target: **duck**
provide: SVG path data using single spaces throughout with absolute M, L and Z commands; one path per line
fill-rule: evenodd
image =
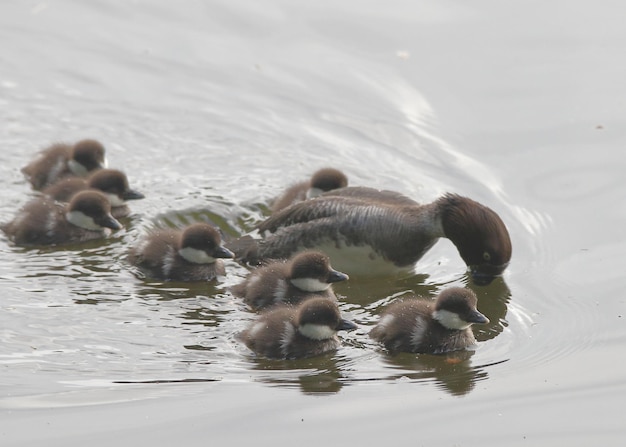
M 315 297 L 304 301 L 297 306 L 287 305 L 277 306 L 266 310 L 245 330 L 239 334 L 239 339 L 251 350 L 261 357 L 272 359 L 292 359 L 313 357 L 339 348 L 341 344 L 336 331 L 356 329 L 357 325 L 348 320 L 342 318 L 336 302 L 324 297 Z
M 276 213 L 292 204 L 316 197 L 324 193 L 338 188 L 342 188 L 348 186 L 348 180 L 346 175 L 341 171 L 337 169 L 328 167 L 320 169 L 313 174 L 310 179 L 299 182 L 289 187 L 278 197 L 273 202 L 271 206 L 271 212 Z
M 182 229 L 159 229 L 149 234 L 138 244 L 130 249 L 128 258 L 130 263 L 144 271 L 152 278 L 170 281 L 190 282 L 195 281 L 210 281 L 225 275 L 225 267 L 222 259 L 233 258 L 233 253 L 222 246 L 221 235 L 214 227 L 205 223 L 194 223 Z
M 106 167 L 105 148 L 99 141 L 92 139 L 84 139 L 73 144 L 57 143 L 40 152 L 38 156 L 26 166 L 22 168 L 22 172 L 35 190 L 41 190 L 61 179 L 68 176 L 76 176 L 83 177 L 92 171 Z
M 496 212 L 484 205 L 461 195 L 448 193 L 427 204 L 420 204 L 400 193 L 364 187 L 347 187 L 326 193 L 312 200 L 293 204 L 255 226 L 261 238 L 249 234 L 232 241 L 230 248 L 236 253 L 236 259 L 245 264 L 256 265 L 268 258 L 287 258 L 300 251 L 312 249 L 326 253 L 335 267 L 350 275 L 391 275 L 413 270 L 418 260 L 441 238 L 447 238 L 455 245 L 476 284 L 485 285 L 504 272 L 510 261 L 512 250 L 511 240 L 506 226 Z
M 244 298 L 245 302 L 251 307 L 256 310 L 283 303 L 297 304 L 310 297 L 321 296 L 331 299 L 337 299 L 332 288 L 332 284 L 349 279 L 348 275 L 333 269 L 330 264 L 328 256 L 318 251 L 303 251 L 287 261 L 274 261 L 262 266 L 251 272 L 245 280 L 231 288 L 233 295 Z
M 451 287 L 442 291 L 437 297 L 435 301 L 423 299 L 413 295 L 396 300 L 385 309 L 379 321 L 368 334 L 371 338 L 383 344 L 387 350 L 393 353 L 404 352 L 430 354 L 439 354 L 467 349 L 477 343 L 470 327 L 474 324 L 487 324 L 490 320 L 477 310 L 477 297 L 472 290 L 461 287 Z
M 27 246 L 32 245 L 58 245 L 85 242 L 91 240 L 104 238 L 110 234 L 112 230 L 118 230 L 123 227 L 111 214 L 111 204 L 105 195 L 95 190 L 86 190 L 75 194 L 67 205 L 55 201 L 51 198 L 43 196 L 33 199 L 24 206 L 14 219 L 2 228 L 9 239 L 17 245 Z
M 74 194 L 80 191 L 91 188 L 102 192 L 106 195 L 110 202 L 112 207 L 112 216 L 118 219 L 126 217 L 131 213 L 126 201 L 131 200 L 136 200 L 146 198 L 143 194 L 135 190 L 130 188 L 126 174 L 119 170 L 103 168 L 92 172 L 87 178 L 81 177 L 66 177 L 47 187 L 42 190 L 43 194 L 51 197 L 55 200 L 62 202 L 68 202 Z

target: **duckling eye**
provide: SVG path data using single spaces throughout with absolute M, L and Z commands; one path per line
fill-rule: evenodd
M 486 250 L 483 254 L 483 260 L 487 262 L 489 262 L 491 260 L 491 256 L 489 252 L 487 251 Z

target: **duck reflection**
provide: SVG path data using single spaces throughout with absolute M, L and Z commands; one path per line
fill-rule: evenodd
M 146 282 L 135 287 L 135 295 L 142 298 L 152 299 L 156 299 L 163 302 L 183 299 L 194 298 L 200 296 L 212 297 L 224 293 L 223 287 L 219 283 L 207 282 L 161 282 L 157 281 L 155 282 Z
M 252 370 L 263 372 L 257 379 L 265 384 L 284 387 L 298 387 L 303 394 L 312 395 L 337 394 L 343 387 L 346 378 L 339 365 L 335 353 L 327 353 L 322 355 L 311 358 L 288 360 L 274 360 L 257 357 L 251 357 Z
M 361 306 L 366 307 L 379 300 L 405 292 L 410 289 L 415 290 L 417 294 L 427 296 L 434 295 L 437 290 L 437 284 L 427 284 L 428 275 L 418 274 L 404 277 L 394 276 L 382 277 L 367 277 L 365 276 L 351 277 L 349 281 L 338 283 L 334 285 L 334 289 L 338 295 L 345 297 L 344 301 Z
M 434 380 L 438 387 L 454 396 L 466 395 L 473 390 L 477 382 L 488 378 L 488 374 L 484 367 L 478 367 L 472 366 L 471 359 L 475 351 L 456 351 L 442 355 L 400 353 L 396 355 L 388 355 L 384 357 L 385 364 L 392 368 L 402 371 L 388 377 L 388 379 L 396 379 L 407 378 L 411 380 L 421 381 Z
M 467 288 L 471 289 L 477 296 L 481 311 L 491 321 L 487 324 L 472 327 L 475 336 L 478 342 L 489 340 L 494 338 L 501 333 L 508 324 L 506 317 L 511 296 L 511 292 L 506 283 L 502 277 L 497 277 L 488 286 L 478 286 L 473 283 L 467 275 L 463 278 Z

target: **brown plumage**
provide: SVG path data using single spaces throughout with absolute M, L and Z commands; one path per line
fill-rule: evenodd
M 277 261 L 260 267 L 250 273 L 243 282 L 231 288 L 232 293 L 236 296 L 242 297 L 246 303 L 254 309 L 261 309 L 281 303 L 297 304 L 313 296 L 322 296 L 333 300 L 337 299 L 332 288 L 332 283 L 347 280 L 348 276 L 333 269 L 326 254 L 314 251 L 306 251 L 296 255 L 290 260 L 286 262 Z
M 121 224 L 110 215 L 110 202 L 103 194 L 94 190 L 87 190 L 76 194 L 68 204 L 61 204 L 48 197 L 41 197 L 34 199 L 25 205 L 15 218 L 3 228 L 9 239 L 18 245 L 55 245 L 82 242 L 105 237 L 110 229 L 115 230 L 122 228 Z
M 336 335 L 336 331 L 356 329 L 356 325 L 349 321 L 342 319 L 336 303 L 323 297 L 307 299 L 296 307 L 284 305 L 275 307 L 264 312 L 245 330 L 238 337 L 253 351 L 260 356 L 275 359 L 290 359 L 316 356 L 336 349 L 340 346 L 340 342 Z
M 40 152 L 36 158 L 23 168 L 22 172 L 35 190 L 41 190 L 61 179 L 70 176 L 85 176 L 90 172 L 104 167 L 105 159 L 105 150 L 101 143 L 95 140 L 82 140 L 73 145 L 58 143 Z
M 104 193 L 109 198 L 112 208 L 112 215 L 116 218 L 126 217 L 130 214 L 130 210 L 125 202 L 128 200 L 135 200 L 144 198 L 144 195 L 137 191 L 130 188 L 127 177 L 122 171 L 111 169 L 98 169 L 85 178 L 81 177 L 66 177 L 43 189 L 42 193 L 49 196 L 58 201 L 67 202 L 79 191 L 91 188 Z
M 195 223 L 182 230 L 168 229 L 157 230 L 146 236 L 144 240 L 130 250 L 129 255 L 129 262 L 147 272 L 150 277 L 167 280 L 184 281 L 208 281 L 225 274 L 225 268 L 221 258 L 232 258 L 233 254 L 221 245 L 221 237 L 218 231 L 210 225 L 203 223 Z
M 348 182 L 347 178 L 343 172 L 333 168 L 324 168 L 315 172 L 309 180 L 303 181 L 295 184 L 286 189 L 279 197 L 273 201 L 271 208 L 273 214 L 295 203 L 316 197 L 322 193 L 347 186 Z
M 418 298 L 414 296 L 403 298 L 395 301 L 385 309 L 378 323 L 370 332 L 370 337 L 381 343 L 392 353 L 399 352 L 429 353 L 436 354 L 465 349 L 475 344 L 475 339 L 470 327 L 473 323 L 485 324 L 490 321 L 476 309 L 477 301 L 475 294 L 469 289 L 457 287 L 451 287 L 440 293 L 435 301 Z

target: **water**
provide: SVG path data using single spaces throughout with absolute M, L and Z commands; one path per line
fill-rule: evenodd
M 134 212 L 124 230 L 105 242 L 51 250 L 24 250 L 0 241 L 0 340 L 0 435 L 3 445 L 95 445 L 184 442 L 195 446 L 210 441 L 317 444 L 321 432 L 336 441 L 373 443 L 401 439 L 422 445 L 621 444 L 625 433 L 620 412 L 625 389 L 623 352 L 626 342 L 623 266 L 624 134 L 619 118 L 623 111 L 624 47 L 623 6 L 615 2 L 474 2 L 319 2 L 308 4 L 270 0 L 263 2 L 100 2 L 8 2 L 0 6 L 0 134 L 2 145 L 0 221 L 6 221 L 33 195 L 18 170 L 41 148 L 54 141 L 94 137 L 106 144 L 110 166 L 123 169 L 146 200 L 130 203 Z M 431 295 L 446 286 L 469 284 L 462 261 L 449 241 L 440 241 L 419 263 L 416 275 L 400 279 L 354 280 L 337 286 L 343 312 L 361 327 L 343 336 L 344 346 L 334 354 L 292 362 L 255 359 L 234 337 L 255 316 L 225 290 L 245 276 L 247 270 L 229 262 L 226 278 L 216 284 L 161 283 L 140 278 L 124 261 L 126 251 L 148 228 L 206 220 L 218 224 L 229 237 L 244 233 L 265 214 L 268 201 L 284 187 L 327 165 L 343 167 L 352 184 L 395 189 L 425 203 L 448 191 L 463 193 L 495 209 L 506 222 L 513 240 L 513 260 L 503 279 L 484 287 L 472 286 L 491 324 L 475 328 L 479 348 L 454 358 L 410 355 L 386 356 L 366 335 L 382 307 L 408 291 Z

